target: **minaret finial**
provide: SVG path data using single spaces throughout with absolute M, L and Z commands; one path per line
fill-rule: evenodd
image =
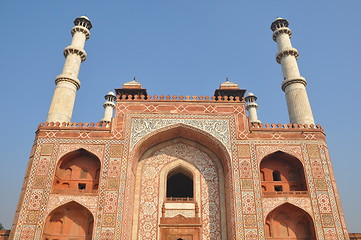
M 228 82 L 229 81 L 227 76 L 226 78 L 226 82 Z
M 78 78 L 81 62 L 86 61 L 86 53 L 84 49 L 85 42 L 90 36 L 90 30 L 92 25 L 88 17 L 82 16 L 74 20 L 74 26 L 71 31 L 73 38 L 70 46 L 66 47 L 64 51 L 64 55 L 66 59 L 64 65 L 62 72 L 55 80 L 56 86 L 55 90 L 46 121 L 49 122 L 70 122 L 71 120 L 74 104 L 76 95 L 76 91 L 80 88 L 80 81 Z
M 271 29 L 273 32 L 273 39 L 278 45 L 278 51 L 276 55 L 276 60 L 280 65 L 281 63 L 284 80 L 282 83 L 282 89 L 285 93 L 288 107 L 289 118 L 291 123 L 302 124 L 314 124 L 314 120 L 306 89 L 306 80 L 300 74 L 297 63 L 297 59 L 299 55 L 297 49 L 293 48 L 290 39 L 292 32 L 288 27 L 289 23 L 286 19 L 278 18 L 271 24 Z

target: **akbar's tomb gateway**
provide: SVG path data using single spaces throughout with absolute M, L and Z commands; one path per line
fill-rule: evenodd
M 282 67 L 283 77 L 282 88 L 286 95 L 290 124 L 262 124 L 257 116 L 257 97 L 228 80 L 221 84 L 212 96 L 150 96 L 136 79 L 107 94 L 104 106 L 104 118 L 98 123 L 73 123 L 71 119 L 76 93 L 80 86 L 78 76 L 81 62 L 86 61 L 85 42 L 90 36 L 91 22 L 86 16 L 76 18 L 72 32 L 72 44 L 64 49 L 65 63 L 62 73 L 56 78 L 56 86 L 46 122 L 40 124 L 37 131 L 11 232 L 10 239 L 65 240 L 116 239 L 141 240 L 180 240 L 273 239 L 277 240 L 300 239 L 349 239 L 322 126 L 315 125 L 306 90 L 306 80 L 300 74 L 297 64 L 298 52 L 291 44 L 290 37 L 292 33 L 286 19 L 278 18 L 272 23 L 273 39 L 278 45 L 276 60 Z

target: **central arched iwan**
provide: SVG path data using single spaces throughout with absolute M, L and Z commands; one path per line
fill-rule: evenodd
M 230 174 L 230 158 L 226 147 L 217 139 L 210 134 L 188 125 L 182 124 L 176 124 L 155 131 L 145 136 L 134 147 L 130 155 L 132 163 L 129 179 L 131 179 L 130 186 L 134 186 L 133 190 L 127 192 L 130 198 L 137 200 L 132 204 L 128 204 L 133 214 L 123 215 L 125 217 L 133 217 L 127 221 L 134 223 L 131 231 L 132 239 L 149 239 L 145 236 L 152 236 L 157 239 L 163 239 L 165 235 L 172 231 L 161 232 L 163 223 L 174 228 L 178 234 L 176 239 L 183 238 L 193 230 L 185 229 L 181 231 L 175 226 L 187 222 L 199 229 L 200 235 L 193 239 L 227 239 L 227 235 L 234 236 L 233 226 L 235 221 L 233 191 Z M 167 180 L 179 174 L 179 178 L 187 186 L 185 192 L 173 192 L 167 199 L 167 184 L 171 184 L 173 188 L 178 186 Z M 183 201 L 182 205 L 174 201 Z

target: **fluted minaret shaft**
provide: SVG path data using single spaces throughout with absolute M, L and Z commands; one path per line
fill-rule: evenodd
M 276 55 L 276 61 L 281 65 L 284 79 L 282 83 L 282 90 L 285 92 L 290 122 L 298 124 L 314 124 L 314 120 L 306 89 L 307 81 L 300 74 L 297 62 L 297 59 L 299 55 L 297 49 L 293 48 L 290 39 L 292 32 L 288 27 L 289 23 L 286 19 L 278 18 L 271 24 L 271 29 L 273 32 L 273 40 L 278 44 L 278 51 Z
M 72 114 L 76 96 L 76 92 L 80 87 L 80 81 L 78 78 L 81 62 L 86 61 L 86 53 L 84 49 L 85 42 L 90 36 L 90 29 L 93 27 L 90 21 L 87 17 L 83 16 L 74 20 L 75 26 L 71 29 L 72 37 L 73 35 L 71 45 L 64 49 L 64 55 L 66 59 L 64 65 L 62 72 L 55 80 L 56 86 L 47 117 L 47 122 L 70 122 L 71 120 Z

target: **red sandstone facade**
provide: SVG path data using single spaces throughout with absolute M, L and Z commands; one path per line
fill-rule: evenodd
M 246 115 L 244 99 L 239 97 L 226 97 L 125 95 L 118 90 L 115 116 L 110 123 L 42 123 L 38 127 L 11 233 L 10 239 L 46 239 L 50 240 L 81 239 L 185 239 L 349 239 L 322 126 L 287 124 L 250 124 Z M 172 177 L 179 179 L 172 184 Z

